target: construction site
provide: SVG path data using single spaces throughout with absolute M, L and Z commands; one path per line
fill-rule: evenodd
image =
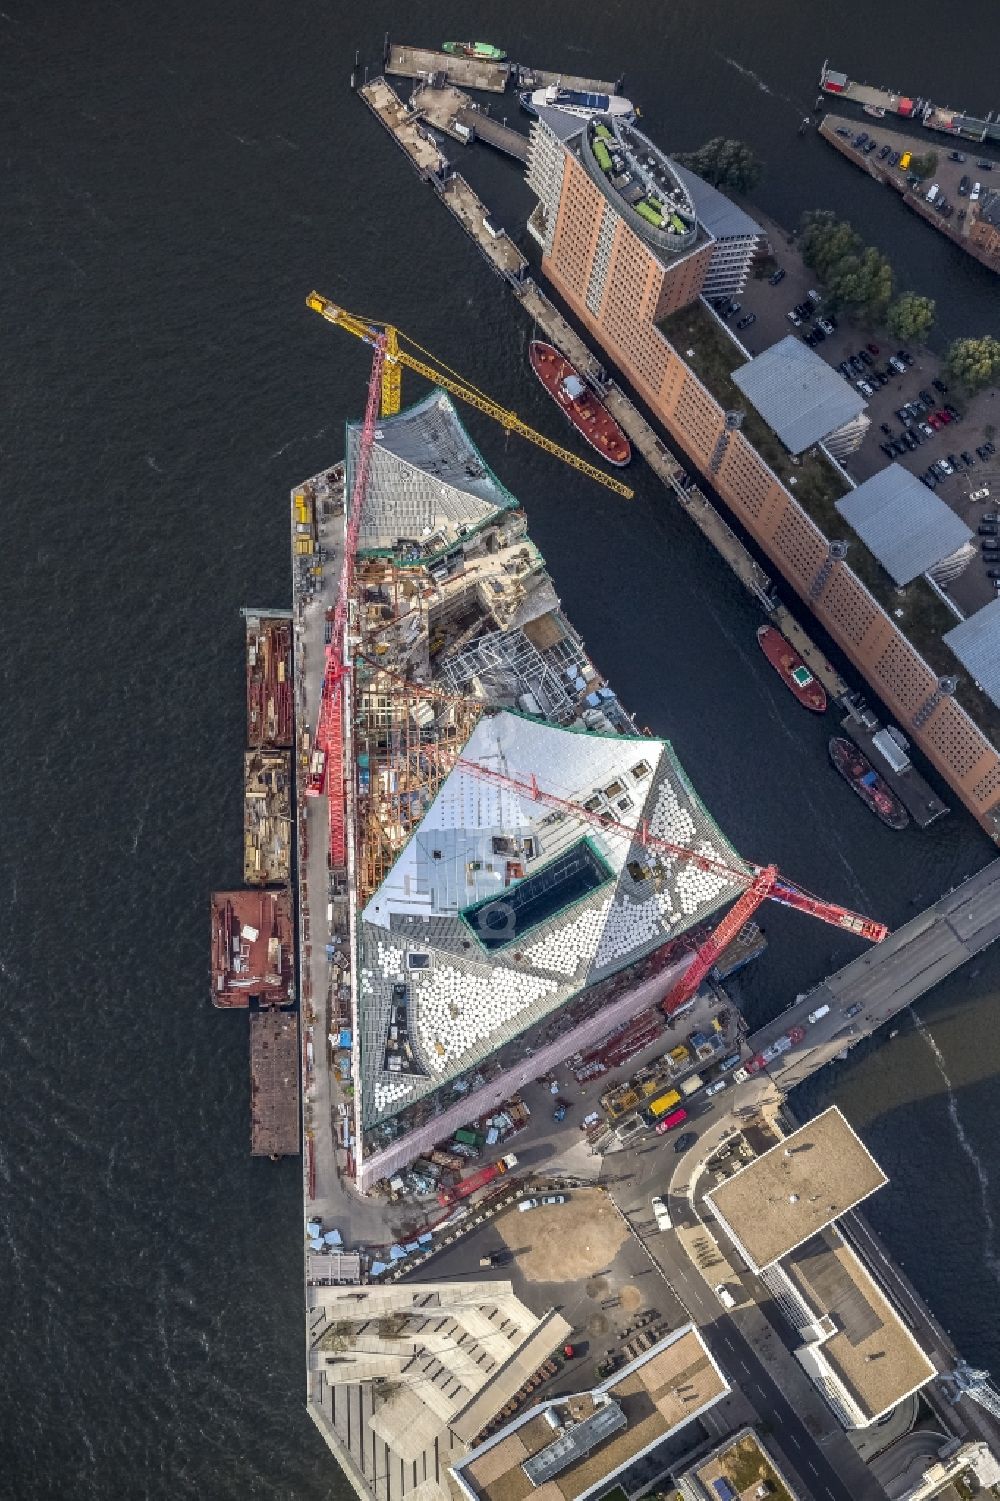
M 390 1189 L 400 1170 L 468 1124 L 505 1109 L 524 1085 L 575 1054 L 586 1059 L 605 1037 L 667 998 L 668 1016 L 686 1007 L 739 934 L 744 952 L 753 952 L 760 933 L 746 927 L 767 897 L 873 940 L 885 935 L 880 926 L 800 890 L 770 866 L 754 866 L 740 858 L 705 809 L 668 743 L 640 733 L 565 616 L 518 502 L 489 468 L 463 428 L 449 392 L 612 489 L 631 494 L 619 480 L 536 434 L 474 388 L 413 353 L 397 329 L 379 330 L 312 293 L 309 307 L 376 348 L 365 419 L 348 425 L 346 462 L 293 492 L 296 676 L 299 687 L 299 893 L 307 1047 L 325 1035 L 328 1067 L 306 1065 L 306 1139 L 310 1190 L 320 1211 L 342 1170 L 365 1192 Z M 399 394 L 403 368 L 412 368 L 441 387 L 404 411 Z M 735 902 L 717 929 L 705 920 Z

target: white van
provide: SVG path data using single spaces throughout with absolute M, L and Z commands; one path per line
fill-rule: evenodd
M 718 1284 L 714 1290 L 715 1294 L 724 1307 L 728 1309 L 733 1309 L 736 1305 L 736 1300 L 728 1289 L 724 1284 Z
M 977 202 L 981 193 L 981 184 L 977 180 L 973 185 L 970 195 L 970 202 Z
M 830 1013 L 830 1008 L 829 1004 L 825 1004 L 808 1014 L 807 1020 L 809 1024 L 815 1024 Z

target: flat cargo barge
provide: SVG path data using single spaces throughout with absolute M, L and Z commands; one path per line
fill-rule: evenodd
M 259 749 L 246 752 L 244 759 L 244 880 L 247 885 L 261 886 L 283 884 L 289 882 L 291 870 L 291 752 Z
M 281 1157 L 300 1155 L 298 1016 L 293 1013 L 271 1010 L 252 1013 L 250 1020 L 251 1076 L 251 1152 L 253 1156 Z
M 211 933 L 211 979 L 213 1004 L 220 1009 L 247 1008 L 251 1003 L 287 1006 L 294 1000 L 294 965 L 292 908 L 290 890 L 266 891 L 259 890 L 216 891 L 212 896 Z
M 847 74 L 831 69 L 824 60 L 820 77 L 820 88 L 826 93 L 855 102 L 869 113 L 883 112 L 916 121 L 928 129 L 982 144 L 1000 144 L 1000 119 L 994 119 L 991 112 L 983 119 L 946 107 L 939 107 L 929 100 L 855 82 Z
M 244 610 L 246 632 L 247 744 L 253 748 L 290 749 L 293 743 L 294 729 L 291 623 L 290 612 L 260 612 Z

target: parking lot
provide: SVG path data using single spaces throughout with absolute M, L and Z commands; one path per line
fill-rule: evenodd
M 814 345 L 815 353 L 836 368 L 841 362 L 864 352 L 875 368 L 889 377 L 866 398 L 871 427 L 860 447 L 843 465 L 859 484 L 891 462 L 899 463 L 918 476 L 953 454 L 958 461 L 933 489 L 971 528 L 976 535 L 984 516 L 1000 512 L 1000 403 L 991 389 L 968 400 L 952 389 L 935 390 L 934 379 L 946 384 L 938 358 L 926 349 L 909 348 L 912 362 L 903 374 L 888 367 L 888 360 L 900 347 L 900 342 L 877 333 L 869 333 L 840 315 L 834 333 Z M 739 300 L 741 309 L 725 321 L 730 331 L 753 356 L 789 335 L 799 337 L 813 328 L 824 312 L 821 299 L 812 316 L 795 327 L 786 315 L 816 290 L 815 275 L 804 266 L 789 236 L 765 220 L 778 266 L 787 273 L 777 286 L 765 278 L 750 280 Z M 971 614 L 996 595 L 988 570 L 996 565 L 980 549 L 978 558 L 948 588 L 964 615 Z M 931 437 L 920 431 L 919 424 L 950 404 L 960 418 L 931 428 Z M 921 390 L 934 397 L 936 402 L 904 423 L 896 413 L 907 403 L 921 403 Z M 904 430 L 914 431 L 915 448 L 888 456 L 880 447 L 883 442 L 900 442 Z M 752 312 L 754 324 L 740 330 L 738 322 Z M 976 454 L 986 443 L 994 446 L 993 454 Z M 971 468 L 960 460 L 963 451 L 973 458 Z

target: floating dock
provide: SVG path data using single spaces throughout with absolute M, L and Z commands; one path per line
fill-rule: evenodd
M 247 1008 L 251 1002 L 281 1006 L 291 1005 L 294 997 L 294 961 L 291 893 L 286 889 L 281 891 L 243 890 L 215 892 L 212 896 L 212 999 L 215 1006 L 221 1008 Z
M 984 119 L 945 107 L 936 106 L 930 100 L 902 94 L 883 88 L 855 82 L 846 74 L 830 69 L 826 60 L 821 68 L 820 87 L 824 92 L 853 102 L 870 111 L 878 110 L 918 122 L 926 128 L 967 141 L 983 144 L 1000 144 L 1000 119 L 995 119 L 992 110 Z
M 412 113 L 434 128 L 467 145 L 479 139 L 521 162 L 527 161 L 528 136 L 495 119 L 489 112 L 476 107 L 468 95 L 448 83 L 442 86 L 424 84 L 415 90 L 410 102 Z
M 298 1019 L 295 1014 L 273 1010 L 264 1010 L 250 1015 L 251 1082 L 251 1152 L 253 1156 L 283 1157 L 299 1155 L 299 1066 Z
M 246 626 L 247 742 L 251 748 L 292 748 L 294 734 L 294 708 L 292 682 L 291 612 L 272 611 L 268 612 L 245 609 Z
M 291 753 L 286 751 L 251 750 L 244 755 L 244 880 L 249 885 L 262 886 L 288 883 L 291 871 Z
M 383 70 L 390 75 L 429 80 L 440 79 L 464 87 L 483 92 L 504 93 L 511 75 L 510 63 L 458 56 L 440 51 L 390 43 L 387 38 L 384 54 Z
M 506 232 L 493 226 L 486 208 L 465 179 L 453 169 L 419 115 L 409 112 L 385 78 L 378 78 L 367 83 L 358 90 L 359 95 L 389 132 L 409 158 L 421 177 L 432 184 L 439 196 L 480 249 L 497 273 L 515 285 L 527 275 L 528 263 Z

